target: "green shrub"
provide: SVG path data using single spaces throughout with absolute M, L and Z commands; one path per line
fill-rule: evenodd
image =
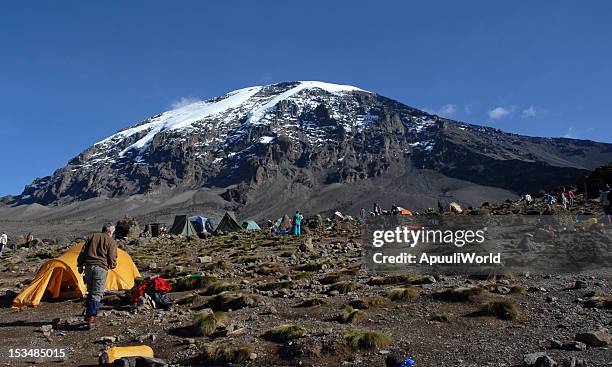
M 506 300 L 499 300 L 497 301 L 492 301 L 485 305 L 481 311 L 485 314 L 491 315 L 503 320 L 516 320 L 519 316 L 519 312 L 516 306 L 513 302 Z
M 229 364 L 236 364 L 240 365 L 249 360 L 251 354 L 254 353 L 254 349 L 249 346 L 240 346 L 218 345 L 205 346 L 202 356 L 202 362 L 207 365 L 216 366 L 225 366 Z
M 262 338 L 272 341 L 282 343 L 295 339 L 302 337 L 305 333 L 305 329 L 303 327 L 292 324 L 283 324 L 268 330 L 262 334 Z
M 343 282 L 338 282 L 331 285 L 329 288 L 328 292 L 337 291 L 341 294 L 345 294 L 353 291 L 357 288 L 357 284 L 351 281 L 341 281 Z
M 414 300 L 418 298 L 420 294 L 420 290 L 418 288 L 410 286 L 404 286 L 406 287 L 394 288 L 388 289 L 385 293 L 386 297 L 393 301 L 399 301 Z
M 344 309 L 342 314 L 339 318 L 341 323 L 348 323 L 355 324 L 361 322 L 365 317 L 365 312 L 358 309 L 355 309 L 349 305 L 347 305 Z
M 391 338 L 379 332 L 359 329 L 353 329 L 345 333 L 343 337 L 346 344 L 353 350 L 359 350 L 372 351 L 389 346 L 392 342 Z
M 203 312 L 196 315 L 194 319 L 193 328 L 194 334 L 197 336 L 208 336 L 214 333 L 220 323 L 224 322 L 227 318 L 225 312 Z
M 485 289 L 480 287 L 475 286 L 473 287 L 460 287 L 448 288 L 444 290 L 440 291 L 433 294 L 433 298 L 446 301 L 458 302 L 471 300 L 477 297 L 482 295 L 485 291 Z

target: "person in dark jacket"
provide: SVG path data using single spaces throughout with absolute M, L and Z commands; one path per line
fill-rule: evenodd
M 85 319 L 88 329 L 92 329 L 95 323 L 101 300 L 104 293 L 108 270 L 116 268 L 117 258 L 117 245 L 113 237 L 115 227 L 111 222 L 104 225 L 101 233 L 96 233 L 89 237 L 83 246 L 77 260 L 77 264 L 79 273 L 84 274 L 84 278 L 87 288 L 87 295 L 85 303 Z

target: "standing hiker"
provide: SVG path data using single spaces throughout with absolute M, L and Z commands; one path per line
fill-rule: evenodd
M 301 222 L 303 218 L 303 217 L 299 211 L 296 211 L 293 217 L 293 221 L 292 221 L 294 233 L 294 235 L 299 236 L 301 235 Z
M 569 205 L 572 206 L 574 205 L 574 201 L 575 193 L 573 189 L 570 189 L 567 194 L 568 199 L 569 201 Z
M 117 262 L 117 245 L 113 237 L 115 227 L 111 222 L 104 225 L 101 233 L 96 233 L 89 237 L 83 246 L 77 260 L 78 271 L 82 274 L 84 271 L 84 278 L 87 288 L 87 295 L 85 305 L 85 319 L 88 329 L 92 329 L 95 323 L 101 300 L 104 293 L 108 270 L 116 268 Z
M 553 211 L 553 204 L 555 201 L 555 199 L 553 195 L 549 193 L 545 193 L 547 194 L 544 197 L 544 199 L 546 203 L 548 211 Z
M 601 191 L 600 189 L 600 201 L 603 207 L 604 212 L 604 216 L 607 217 L 609 226 L 610 225 L 612 225 L 612 204 L 610 200 L 611 196 L 611 191 L 610 187 L 607 183 Z
M 8 238 L 6 233 L 5 232 L 1 232 L 3 233 L 0 236 L 0 255 L 2 255 L 4 249 L 8 242 Z
M 568 199 L 565 192 L 561 192 L 560 197 L 560 201 L 564 209 L 567 210 L 568 200 Z
M 374 203 L 373 209 L 374 213 L 374 215 L 380 215 L 382 211 L 381 210 L 380 205 L 379 207 L 378 203 Z

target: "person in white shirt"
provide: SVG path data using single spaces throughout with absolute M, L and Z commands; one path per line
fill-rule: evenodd
M 5 232 L 2 232 L 1 236 L 0 234 L 0 255 L 1 255 L 4 249 L 8 242 L 8 238 Z

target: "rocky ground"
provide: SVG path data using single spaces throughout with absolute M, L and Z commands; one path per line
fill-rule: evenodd
M 144 277 L 160 276 L 176 280 L 172 297 L 176 302 L 170 310 L 150 309 L 146 304 L 135 308 L 120 294 L 107 295 L 97 329 L 85 332 L 80 326 L 82 307 L 81 300 L 44 302 L 38 307 L 19 310 L 9 308 L 10 300 L 29 282 L 44 259 L 60 255 L 68 246 L 60 243 L 7 251 L 0 261 L 0 292 L 3 296 L 0 311 L 0 338 L 2 347 L 67 347 L 69 352 L 62 365 L 96 365 L 99 353 L 111 346 L 146 344 L 171 364 L 184 366 L 213 365 L 264 366 L 384 366 L 386 359 L 395 354 L 414 359 L 418 366 L 492 366 L 553 365 L 551 359 L 563 366 L 612 366 L 610 330 L 612 326 L 612 270 L 566 275 L 523 273 L 485 274 L 478 276 L 400 274 L 392 276 L 369 274 L 362 266 L 359 227 L 340 222 L 333 230 L 314 228 L 302 237 L 272 235 L 264 231 L 216 236 L 206 239 L 186 238 L 142 239 L 121 242 L 121 247 L 131 255 Z M 0 364 L 17 365 L 5 358 L 3 350 Z M 205 274 L 203 278 L 182 278 L 193 273 Z M 58 365 L 38 360 L 39 365 Z M 38 361 L 24 359 L 24 365 Z

